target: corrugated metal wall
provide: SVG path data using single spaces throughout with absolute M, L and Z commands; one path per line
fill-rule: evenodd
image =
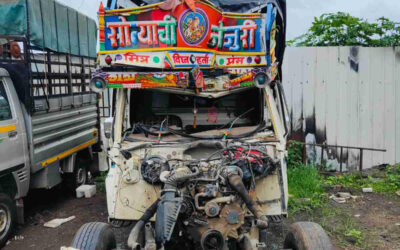
M 367 168 L 386 163 L 393 164 L 400 161 L 400 48 L 327 47 L 301 48 L 288 48 L 285 55 L 283 73 L 285 89 L 292 116 L 292 137 L 301 140 L 312 143 L 324 143 L 332 145 L 338 145 L 386 149 L 386 153 L 363 151 L 363 167 Z M 343 159 L 343 169 L 355 169 L 359 166 L 360 155 L 358 150 L 344 150 Z M 331 148 L 324 154 L 323 159 L 327 161 L 327 165 L 337 169 L 340 150 Z M 321 148 L 307 147 L 307 154 L 310 160 L 321 161 Z

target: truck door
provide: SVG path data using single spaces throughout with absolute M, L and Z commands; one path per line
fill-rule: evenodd
M 9 173 L 15 171 L 24 167 L 25 163 L 25 155 L 24 142 L 25 138 L 22 138 L 26 135 L 24 131 L 21 131 L 23 127 L 23 117 L 17 117 L 17 109 L 16 105 L 20 105 L 15 91 L 12 86 L 7 86 L 5 79 L 0 77 L 0 176 L 6 172 Z

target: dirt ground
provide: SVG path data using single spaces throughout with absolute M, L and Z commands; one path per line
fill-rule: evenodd
M 358 223 L 365 232 L 366 236 L 365 239 L 367 249 L 375 249 L 396 250 L 400 249 L 400 197 L 394 196 L 383 195 L 371 193 L 372 194 L 365 194 L 362 198 L 357 201 L 344 204 L 343 205 L 354 217 L 356 222 Z M 354 249 L 349 246 L 344 249 Z
M 25 202 L 25 225 L 21 227 L 16 231 L 15 236 L 11 238 L 10 243 L 3 248 L 5 250 L 19 250 L 23 249 L 40 250 L 51 250 L 60 249 L 61 246 L 69 246 L 77 230 L 85 223 L 93 221 L 107 222 L 107 216 L 106 197 L 104 193 L 98 193 L 93 197 L 88 199 L 82 198 L 77 200 L 72 194 L 60 189 L 53 190 L 38 190 L 28 195 L 28 197 Z M 75 219 L 64 224 L 57 228 L 47 228 L 43 226 L 44 223 L 55 218 L 65 218 L 75 215 Z
M 74 235 L 81 225 L 87 222 L 96 221 L 107 222 L 107 213 L 105 193 L 98 193 L 93 198 L 87 199 L 77 199 L 71 194 L 66 193 L 63 189 L 56 189 L 54 190 L 44 190 L 31 193 L 25 203 L 26 207 L 26 221 L 25 225 L 19 228 L 14 236 L 3 250 L 17 250 L 21 249 L 44 250 L 60 249 L 60 247 L 70 245 Z M 400 226 L 395 224 L 400 222 L 400 197 L 390 197 L 377 194 L 367 194 L 358 200 L 344 204 L 336 204 L 332 202 L 332 207 L 338 207 L 354 217 L 354 219 L 366 233 L 365 239 L 367 243 L 364 248 L 369 249 L 400 249 Z M 301 213 L 293 216 L 281 223 L 277 224 L 271 224 L 271 229 L 268 235 L 271 240 L 268 249 L 280 249 L 289 224 L 294 221 L 303 220 L 313 220 L 313 217 Z M 42 226 L 45 222 L 55 218 L 65 218 L 73 215 L 77 218 L 54 229 Z M 114 229 L 117 237 L 118 247 L 123 249 L 125 245 L 123 241 L 127 237 L 130 227 Z M 334 235 L 331 235 L 334 245 L 339 249 L 358 249 L 350 243 L 342 242 Z
M 286 224 L 296 221 L 314 221 L 323 225 L 327 229 L 337 229 L 337 231 L 328 232 L 336 249 L 352 250 L 355 249 L 371 249 L 400 250 L 400 197 L 393 195 L 371 193 L 363 194 L 358 193 L 359 198 L 355 200 L 350 200 L 343 204 L 339 204 L 331 200 L 327 208 L 332 210 L 330 217 L 323 218 L 318 210 L 310 214 L 304 212 L 291 216 L 286 222 Z M 358 227 L 363 234 L 363 238 L 361 244 L 354 244 L 352 238 L 343 237 L 343 231 L 347 229 L 346 227 Z

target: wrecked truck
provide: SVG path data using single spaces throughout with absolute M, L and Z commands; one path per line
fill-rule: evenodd
M 120 227 L 135 222 L 128 236 L 119 247 L 133 249 L 266 249 L 270 243 L 267 234 L 270 223 L 278 223 L 287 215 L 288 201 L 288 189 L 286 167 L 286 138 L 288 134 L 288 112 L 281 80 L 281 67 L 285 48 L 286 4 L 284 0 L 256 1 L 235 0 L 229 1 L 169 1 L 163 2 L 144 1 L 141 7 L 131 8 L 99 7 L 99 70 L 93 74 L 91 85 L 94 90 L 113 89 L 113 116 L 106 119 L 103 127 L 110 168 L 106 180 L 107 202 L 110 224 Z M 315 223 L 303 222 L 292 225 L 283 246 L 293 249 L 332 249 L 330 240 L 321 227 Z M 115 235 L 108 224 L 96 222 L 83 225 L 74 238 L 72 247 L 80 249 L 112 249 L 116 247 Z

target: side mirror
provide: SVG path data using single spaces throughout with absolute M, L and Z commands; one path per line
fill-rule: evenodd
M 104 124 L 104 133 L 106 138 L 109 139 L 110 139 L 112 135 L 113 123 L 113 119 L 114 121 L 113 117 L 107 117 L 106 119 L 105 117 Z

